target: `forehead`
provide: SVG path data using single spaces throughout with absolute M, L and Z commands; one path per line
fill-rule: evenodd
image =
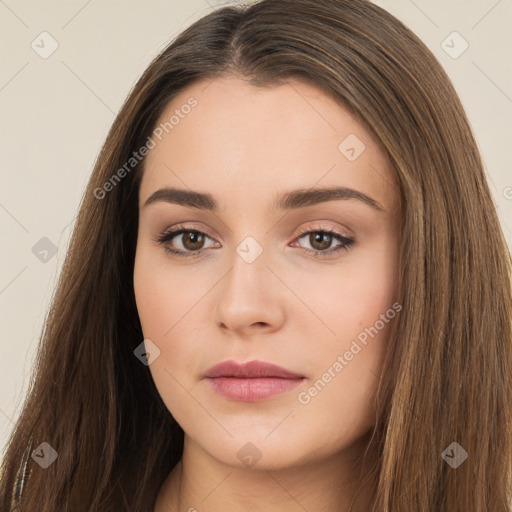
M 276 192 L 297 188 L 340 185 L 360 189 L 376 198 L 380 203 L 391 207 L 396 199 L 394 179 L 388 162 L 374 137 L 344 106 L 315 86 L 301 81 L 290 81 L 281 85 L 262 88 L 251 86 L 246 80 L 231 77 L 219 79 L 198 81 L 185 89 L 168 104 L 158 121 L 152 136 L 155 145 L 146 158 L 140 194 L 141 203 L 158 187 L 171 186 L 206 191 L 219 198 L 221 209 L 225 209 L 228 202 L 238 200 L 246 205 L 251 196 L 242 191 L 250 190 L 273 201 Z

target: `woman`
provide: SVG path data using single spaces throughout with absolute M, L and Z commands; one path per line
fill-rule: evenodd
M 193 24 L 153 61 L 126 100 L 103 147 L 87 189 L 42 340 L 35 377 L 3 462 L 0 509 L 24 511 L 248 511 L 510 511 L 512 367 L 510 260 L 469 123 L 449 79 L 424 44 L 390 14 L 364 0 L 264 0 L 247 7 L 220 9 Z

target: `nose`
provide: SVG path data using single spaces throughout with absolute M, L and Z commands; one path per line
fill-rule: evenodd
M 290 302 L 289 291 L 287 297 L 286 288 L 269 266 L 269 262 L 265 250 L 255 261 L 249 262 L 235 252 L 232 261 L 232 267 L 223 278 L 216 291 L 215 323 L 224 331 L 234 333 L 239 337 L 246 337 L 252 334 L 270 333 L 281 328 L 286 316 L 285 304 Z

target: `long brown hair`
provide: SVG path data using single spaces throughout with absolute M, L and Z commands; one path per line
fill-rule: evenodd
M 244 6 L 222 8 L 196 21 L 155 58 L 133 89 L 114 122 L 85 191 L 67 255 L 43 332 L 33 380 L 22 412 L 11 437 L 2 465 L 0 510 L 10 510 L 13 494 L 21 494 L 16 511 L 148 512 L 152 510 L 160 485 L 182 456 L 183 432 L 163 403 L 147 369 L 132 353 L 143 339 L 134 298 L 133 271 L 138 221 L 138 193 L 144 159 L 100 199 L 97 192 L 150 137 L 164 106 L 193 81 L 237 74 L 262 88 L 294 77 L 310 82 L 343 103 L 376 136 L 393 167 L 404 203 L 401 230 L 399 300 L 404 309 L 393 325 L 376 401 L 376 423 L 371 441 L 378 447 L 379 459 L 364 475 L 374 483 L 373 512 L 509 512 L 512 452 L 512 310 L 510 256 L 498 221 L 473 133 L 451 81 L 426 46 L 395 17 L 366 0 L 265 0 Z M 58 459 L 45 470 L 25 454 L 47 441 L 58 452 Z M 468 458 L 455 468 L 446 459 L 466 453 Z M 23 490 L 15 483 L 24 475 Z

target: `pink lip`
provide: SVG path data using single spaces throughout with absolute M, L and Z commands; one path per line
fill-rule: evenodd
M 263 400 L 277 394 L 288 391 L 296 387 L 304 380 L 304 376 L 289 371 L 281 367 L 268 363 L 257 361 L 252 361 L 244 364 L 240 364 L 234 361 L 225 361 L 213 367 L 206 373 L 205 377 L 209 382 L 215 392 L 225 397 L 233 400 L 250 402 Z

